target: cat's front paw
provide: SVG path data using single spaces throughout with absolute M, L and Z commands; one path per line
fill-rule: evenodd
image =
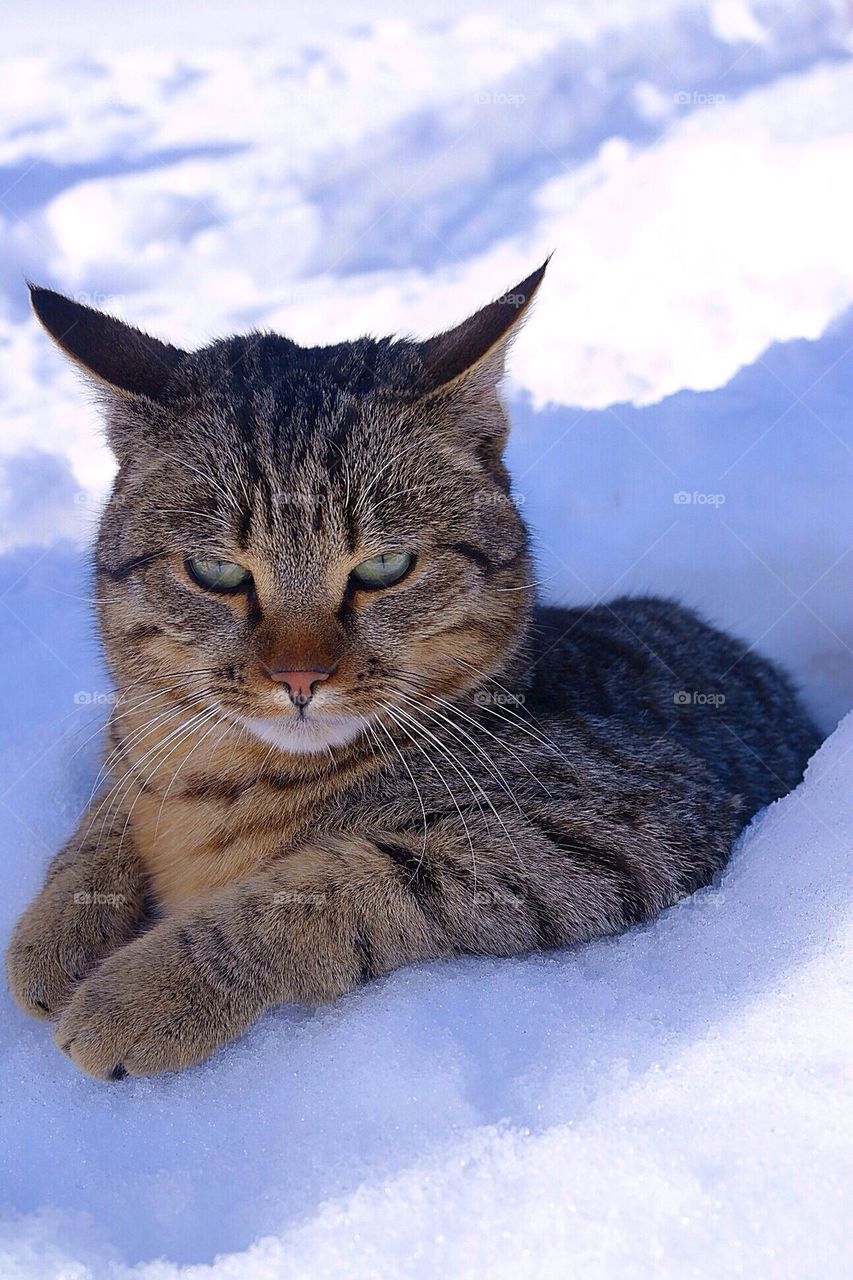
M 85 977 L 106 954 L 123 943 L 133 932 L 136 910 L 124 895 L 92 891 L 71 874 L 59 876 L 49 883 L 20 919 L 14 931 L 6 956 L 7 975 L 11 992 L 19 1005 L 33 1016 L 49 1017 L 67 1004 L 75 985 Z
M 246 1025 L 235 1020 L 233 1006 L 200 978 L 178 934 L 165 923 L 108 957 L 94 974 L 78 986 L 58 1020 L 53 1038 L 59 1048 L 70 1056 L 77 1066 L 94 1077 L 113 1081 L 129 1075 L 149 1075 L 183 1068 L 202 1060 Z

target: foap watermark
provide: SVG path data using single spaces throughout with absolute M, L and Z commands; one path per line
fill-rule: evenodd
M 74 301 L 84 306 L 100 310 L 111 310 L 120 311 L 125 309 L 127 299 L 125 295 L 111 294 L 96 292 L 78 291 L 72 295 Z
M 484 507 L 489 508 L 518 507 L 523 506 L 526 500 L 526 495 L 515 493 L 506 493 L 494 490 L 481 490 L 476 493 L 474 499 L 474 505 L 479 508 Z
M 693 90 L 695 91 L 679 91 L 673 94 L 673 102 L 678 106 L 699 106 L 720 105 L 726 101 L 727 95 L 723 93 L 711 93 L 704 91 Z
M 76 891 L 73 896 L 74 904 L 80 906 L 108 906 L 116 908 L 121 907 L 126 901 L 125 894 L 96 891 Z
M 273 894 L 272 899 L 273 905 L 279 906 L 290 905 L 324 906 L 327 902 L 328 895 L 323 892 L 307 892 L 295 890 L 281 890 Z
M 102 691 L 80 690 L 73 695 L 74 705 L 111 706 L 115 705 L 117 698 L 116 693 L 111 691 Z
M 673 697 L 674 705 L 681 707 L 691 706 L 720 708 L 725 704 L 726 698 L 723 693 L 715 691 L 687 690 L 682 689 L 676 692 Z
M 480 908 L 508 907 L 517 910 L 521 910 L 525 904 L 522 897 L 507 890 L 500 889 L 494 890 L 477 889 L 473 895 L 474 906 Z
M 479 689 L 474 693 L 474 701 L 477 706 L 484 707 L 522 707 L 525 702 L 525 695 L 507 691 Z
M 299 507 L 313 510 L 318 504 L 320 495 L 312 491 L 282 491 L 274 495 L 274 503 L 281 507 Z
M 481 91 L 475 95 L 475 104 L 481 105 L 518 108 L 526 103 L 526 95 L 522 93 L 516 93 L 497 91 Z
M 303 306 L 309 299 L 308 294 L 295 293 L 276 294 L 276 301 L 277 307 L 282 308 L 292 306 Z M 277 99 L 277 106 L 281 101 Z
M 718 507 L 723 505 L 726 500 L 726 495 L 721 493 L 714 493 L 699 491 L 682 491 L 674 492 L 673 501 L 675 505 L 685 505 Z

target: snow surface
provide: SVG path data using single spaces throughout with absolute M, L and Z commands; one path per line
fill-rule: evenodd
M 433 332 L 511 285 L 556 248 L 540 300 L 513 353 L 509 390 L 515 426 L 510 452 L 517 498 L 536 533 L 543 593 L 569 603 L 640 589 L 677 595 L 789 665 L 828 735 L 853 703 L 853 236 L 853 71 L 847 6 L 837 3 L 659 0 L 462 11 L 436 0 L 401 18 L 388 0 L 317 14 L 270 4 L 207 6 L 202 40 L 195 8 L 157 1 L 120 12 L 87 0 L 5 11 L 0 110 L 0 639 L 0 777 L 3 939 L 89 793 L 110 693 L 90 621 L 86 550 L 112 470 L 91 402 L 27 314 L 24 274 L 190 345 L 233 329 L 273 326 L 309 343 L 365 332 Z M 721 882 L 641 930 L 576 951 L 506 962 L 468 960 L 404 970 L 320 1012 L 280 1009 L 209 1063 L 179 1076 L 106 1087 L 81 1077 L 4 993 L 0 1012 L 3 1106 L 0 1280 L 206 1277 L 830 1277 L 850 1273 L 844 1232 L 851 1213 L 850 973 L 853 716 L 846 718 L 815 757 L 801 787 L 755 820 Z

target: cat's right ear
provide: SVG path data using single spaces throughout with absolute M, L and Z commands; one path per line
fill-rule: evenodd
M 36 316 L 51 338 L 86 374 L 92 377 L 102 386 L 122 397 L 144 397 L 155 400 L 173 371 L 186 353 L 114 318 L 53 291 L 28 283 L 31 305 Z
M 508 346 L 527 314 L 544 277 L 551 254 L 540 267 L 512 289 L 452 329 L 421 342 L 416 347 L 421 367 L 419 391 L 421 395 L 487 391 L 495 388 L 502 375 Z

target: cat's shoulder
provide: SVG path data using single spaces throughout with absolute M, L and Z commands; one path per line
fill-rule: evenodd
M 539 643 L 570 642 L 590 635 L 603 639 L 608 635 L 628 637 L 633 635 L 639 644 L 639 634 L 650 629 L 663 629 L 669 635 L 713 632 L 718 630 L 695 610 L 673 597 L 646 595 L 621 595 L 610 600 L 570 607 L 550 604 L 539 604 L 534 611 L 533 629 Z

